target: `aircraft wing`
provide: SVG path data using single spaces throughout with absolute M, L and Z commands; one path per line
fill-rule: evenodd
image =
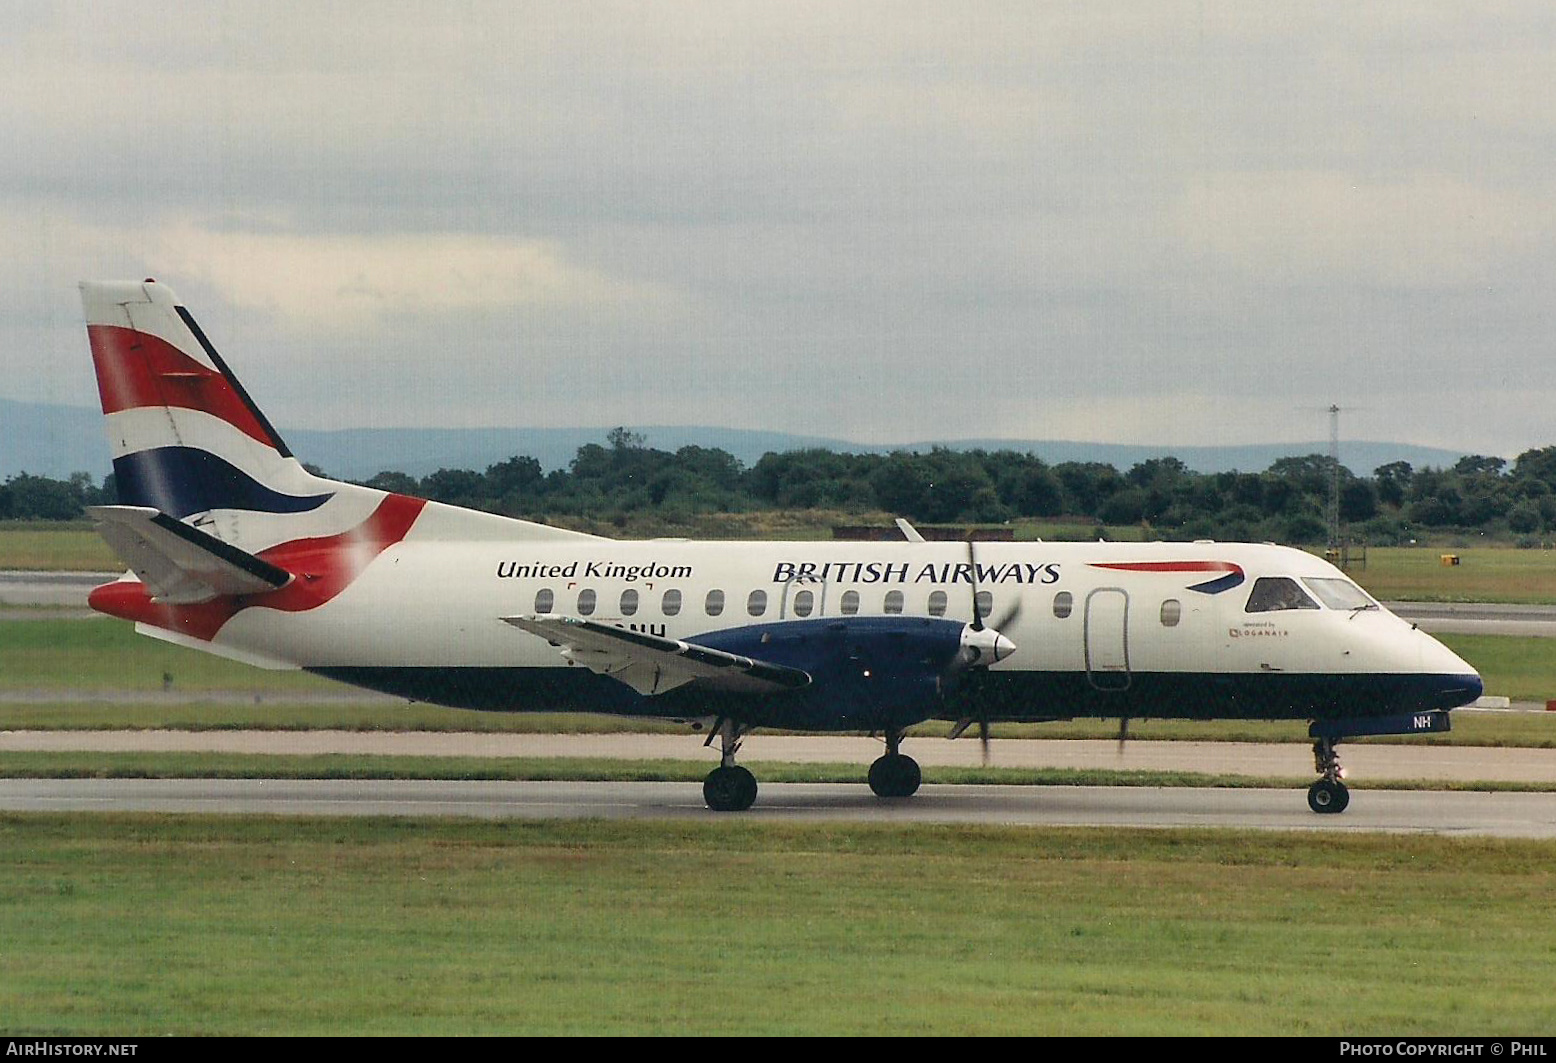
M 811 675 L 801 670 L 576 617 L 552 615 L 503 616 L 504 622 L 536 635 L 561 648 L 563 657 L 618 680 L 644 695 L 659 694 L 695 681 L 714 689 L 755 693 L 772 693 L 795 690 L 810 684 Z
M 100 535 L 159 601 L 177 604 L 199 603 L 223 595 L 257 594 L 272 591 L 289 582 L 292 574 L 153 508 L 126 506 L 88 507 Z

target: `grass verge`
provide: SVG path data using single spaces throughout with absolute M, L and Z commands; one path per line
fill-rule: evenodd
M 1227 831 L 1069 830 L 840 824 L 505 822 L 123 816 L 0 815 L 0 1026 L 29 1034 L 595 1034 L 1506 1035 L 1549 1030 L 1556 1021 L 1556 926 L 1536 916 L 1556 886 L 1556 843 L 1400 836 L 1333 836 L 1316 845 L 1296 835 Z

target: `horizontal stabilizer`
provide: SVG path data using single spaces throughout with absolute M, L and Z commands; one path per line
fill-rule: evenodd
M 659 694 L 694 681 L 715 689 L 756 693 L 794 690 L 810 685 L 811 677 L 801 670 L 759 661 L 738 655 L 575 617 L 526 615 L 501 618 L 507 623 L 544 638 L 561 649 L 568 660 L 617 679 L 644 695 Z
M 226 595 L 243 595 L 270 592 L 290 582 L 291 573 L 152 508 L 125 506 L 88 507 L 88 514 L 96 521 L 99 534 L 150 591 L 155 600 L 175 604 L 193 604 Z

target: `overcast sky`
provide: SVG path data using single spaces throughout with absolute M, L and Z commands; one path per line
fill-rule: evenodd
M 1326 438 L 1328 403 L 1346 406 L 1343 434 L 1508 455 L 1556 440 L 1556 6 L 1531 3 L 730 3 L 44 3 L 11 1 L 0 41 L 0 272 L 9 295 L 0 316 L 0 397 L 81 405 L 96 402 L 75 287 L 79 279 L 157 277 L 175 290 L 279 426 L 707 424 L 825 434 L 869 443 L 998 436 L 1163 444 L 1225 444 Z

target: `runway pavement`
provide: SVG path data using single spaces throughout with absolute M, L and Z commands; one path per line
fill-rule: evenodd
M 1320 816 L 1308 811 L 1302 790 L 977 786 L 927 786 L 911 799 L 877 799 L 862 785 L 814 784 L 765 784 L 754 807 L 747 813 L 713 813 L 704 806 L 698 784 L 656 783 L 198 780 L 0 780 L 0 810 L 19 812 L 132 812 L 255 814 L 286 816 L 402 816 L 501 819 L 680 819 L 710 822 L 859 822 L 1174 828 L 1213 827 L 1341 833 L 1390 832 L 1517 838 L 1556 839 L 1556 794 L 1413 792 L 1356 792 L 1346 813 Z
M 35 618 L 42 616 L 65 618 L 85 618 L 99 616 L 87 606 L 87 596 L 94 587 L 118 579 L 122 572 L 53 572 L 12 570 L 0 572 L 0 621 Z

